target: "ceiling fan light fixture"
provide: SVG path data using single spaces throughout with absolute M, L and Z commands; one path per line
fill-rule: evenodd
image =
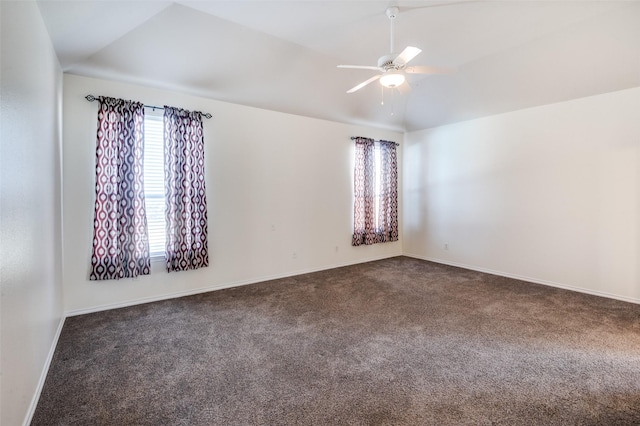
M 388 72 L 381 76 L 379 80 L 381 85 L 387 88 L 394 88 L 400 85 L 405 82 L 405 77 L 402 73 L 396 72 Z

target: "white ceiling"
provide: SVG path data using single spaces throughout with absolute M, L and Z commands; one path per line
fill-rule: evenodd
M 375 65 L 378 57 L 389 53 L 389 22 L 384 13 L 390 2 L 358 0 L 314 1 L 299 0 L 277 1 L 268 0 L 200 1 L 42 0 L 38 3 L 64 72 L 177 90 L 215 99 L 330 120 L 410 131 L 529 107 L 640 86 L 640 1 L 396 1 L 401 13 L 396 20 L 396 52 L 411 44 L 424 50 L 411 64 L 457 67 L 457 74 L 408 77 L 413 90 L 403 96 L 386 88 L 381 106 L 382 87 L 376 82 L 351 95 L 345 91 L 376 73 L 372 71 L 337 69 L 338 64 Z

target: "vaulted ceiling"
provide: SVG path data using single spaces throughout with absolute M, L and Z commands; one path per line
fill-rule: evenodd
M 230 102 L 335 121 L 410 131 L 509 111 L 640 86 L 640 1 L 395 1 L 401 12 L 395 20 L 395 51 L 411 45 L 423 50 L 410 64 L 455 67 L 458 71 L 452 75 L 408 76 L 412 90 L 404 94 L 373 83 L 350 95 L 346 90 L 376 74 L 372 71 L 335 68 L 340 64 L 376 65 L 378 57 L 389 53 L 389 22 L 384 12 L 391 2 L 358 0 L 317 1 L 311 0 L 162 1 L 140 0 L 65 1 L 41 0 L 38 4 L 64 72 L 186 92 Z

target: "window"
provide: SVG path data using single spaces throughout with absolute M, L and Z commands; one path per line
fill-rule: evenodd
M 397 187 L 397 166 L 396 147 L 394 142 L 384 141 L 375 142 L 373 139 L 357 137 L 355 144 L 354 197 L 354 231 L 351 245 L 357 246 L 363 244 L 367 245 L 398 240 Z
M 151 257 L 164 257 L 166 236 L 165 215 L 165 195 L 164 162 L 163 116 L 146 112 L 144 126 L 144 177 L 145 203 L 147 219 L 149 247 Z
M 378 224 L 381 222 L 377 219 L 380 217 L 381 213 L 380 209 L 381 203 L 382 188 L 381 183 L 382 176 L 381 169 L 381 155 L 380 144 L 377 142 L 374 146 L 374 162 L 375 166 L 374 169 L 375 181 L 374 185 L 375 201 L 375 210 L 374 223 Z
M 204 163 L 204 143 L 202 117 L 212 118 L 210 114 L 167 106 L 149 108 L 153 110 L 146 114 L 143 103 L 101 96 L 97 98 L 90 95 L 86 99 L 99 101 L 96 159 L 94 226 L 90 280 L 102 280 L 126 278 L 150 274 L 151 257 L 164 257 L 168 272 L 195 269 L 208 266 L 208 231 Z M 156 109 L 165 110 L 162 115 L 155 113 Z

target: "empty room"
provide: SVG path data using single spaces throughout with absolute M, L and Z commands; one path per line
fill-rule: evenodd
M 0 0 L 1 57 L 0 154 L 0 425 L 457 425 L 461 424 L 640 425 L 640 1 L 491 1 L 243 0 L 239 1 L 43 0 Z

